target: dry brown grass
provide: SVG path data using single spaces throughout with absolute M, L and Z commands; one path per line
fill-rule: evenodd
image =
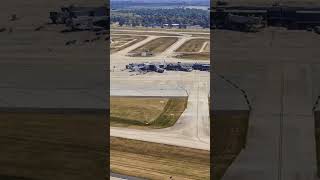
M 150 51 L 155 54 L 163 52 L 178 40 L 178 38 L 176 37 L 160 37 L 145 44 L 130 52 L 133 53 L 140 53 L 144 51 Z
M 112 40 L 116 42 L 118 41 L 120 43 L 111 44 L 110 48 L 110 52 L 112 53 L 123 50 L 124 49 L 133 45 L 134 44 L 138 43 L 138 42 L 142 41 L 148 37 L 144 36 L 138 36 L 122 35 L 112 35 Z M 131 43 L 126 44 L 124 44 L 128 42 L 129 42 Z M 120 47 L 115 47 L 117 46 L 122 46 Z M 129 41 L 133 41 L 131 42 Z
M 166 105 L 169 99 L 169 98 L 160 98 L 154 97 L 156 98 L 130 97 L 111 97 L 110 100 L 110 105 L 111 116 L 113 117 L 122 118 L 130 120 L 134 120 L 142 122 L 142 123 L 147 122 L 151 122 L 155 120 L 161 113 Z
M 176 51 L 177 52 L 199 52 L 202 47 L 204 43 L 208 41 L 208 39 L 202 39 L 198 38 L 200 39 L 193 39 L 189 40 L 179 47 Z
M 110 148 L 111 146 L 111 171 L 116 173 L 145 178 L 150 179 L 170 179 L 170 175 L 174 179 L 196 179 L 203 180 L 210 179 L 210 151 L 199 150 L 168 145 L 125 139 L 121 138 L 111 137 Z
M 186 42 L 175 51 L 179 54 L 175 56 L 178 58 L 194 60 L 209 60 L 210 56 L 209 52 L 210 47 L 209 43 L 206 44 L 206 46 L 204 43 L 209 42 L 209 39 L 200 38 L 198 39 L 192 39 Z M 202 48 L 204 45 L 205 45 L 205 46 L 202 52 L 200 52 Z
M 106 140 L 107 123 L 105 113 L 91 114 L 68 113 L 22 112 L 0 112 L 0 142 L 1 146 L 0 150 L 1 154 L 0 161 L 0 180 L 4 177 L 12 178 L 17 176 L 32 180 L 39 180 L 43 179 L 50 180 L 77 180 L 100 179 L 105 176 L 106 170 L 106 157 L 108 153 L 107 149 Z
M 187 103 L 187 97 L 174 97 L 170 98 L 152 97 L 111 97 L 110 101 L 111 107 L 111 111 L 110 122 L 111 126 L 141 129 L 156 128 L 163 128 L 173 126 L 178 119 L 184 111 L 186 107 Z

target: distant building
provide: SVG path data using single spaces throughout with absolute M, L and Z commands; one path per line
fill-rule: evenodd
M 181 25 L 176 23 L 172 24 L 163 24 L 163 27 L 166 28 L 181 28 Z
M 180 24 L 172 24 L 172 27 L 175 28 L 179 28 L 180 26 Z

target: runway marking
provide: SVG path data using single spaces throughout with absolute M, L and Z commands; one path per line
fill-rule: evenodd
M 204 42 L 200 50 L 198 51 L 200 52 L 204 52 L 205 47 L 206 49 L 207 44 L 209 44 L 209 41 L 205 41 L 207 42 Z
M 121 45 L 116 45 L 112 48 L 120 48 L 125 46 L 131 43 L 132 43 L 138 39 L 134 39 L 130 41 L 126 41 L 128 42 L 124 41 L 117 41 L 120 43 L 121 42 L 126 42 Z
M 235 83 L 234 82 L 230 80 L 225 78 L 225 76 L 219 74 L 213 71 L 213 73 L 217 75 L 219 77 L 225 81 L 233 87 L 239 90 L 240 90 L 240 91 L 245 99 L 247 105 L 250 112 L 252 109 L 252 107 L 248 97 L 248 95 L 244 89 L 240 88 L 240 86 Z

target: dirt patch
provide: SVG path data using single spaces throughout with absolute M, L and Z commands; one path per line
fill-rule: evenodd
M 110 145 L 111 149 L 111 172 L 133 176 L 149 179 L 170 179 L 171 176 L 174 179 L 189 179 L 210 180 L 210 152 L 208 151 L 167 145 L 120 138 L 111 137 Z
M 211 127 L 212 137 L 211 141 L 213 142 L 211 152 L 214 154 L 210 157 L 213 157 L 212 164 L 213 162 L 213 170 L 214 174 L 212 174 L 212 179 L 218 180 L 222 178 L 227 169 L 245 146 L 246 144 L 246 139 L 248 127 L 249 111 L 212 111 L 211 114 L 212 123 Z

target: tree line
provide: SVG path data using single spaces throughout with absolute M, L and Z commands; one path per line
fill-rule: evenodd
M 111 12 L 111 18 L 110 16 L 111 23 L 119 23 L 120 26 L 126 25 L 129 26 L 143 26 L 148 27 L 155 26 L 159 26 L 163 27 L 165 23 L 170 26 L 173 24 L 179 24 L 181 27 L 198 25 L 204 28 L 209 28 L 209 11 L 204 10 L 200 9 L 180 8 L 176 8 L 172 9 L 138 9 L 122 10 Z

